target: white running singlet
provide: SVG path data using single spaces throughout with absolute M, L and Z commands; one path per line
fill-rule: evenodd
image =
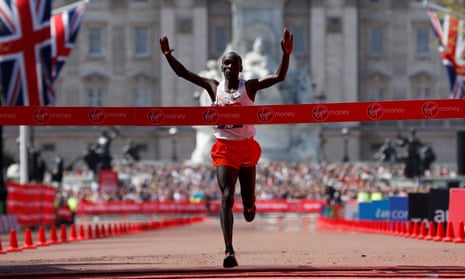
M 239 81 L 238 90 L 233 92 L 225 92 L 224 87 L 224 80 L 219 83 L 216 94 L 216 99 L 213 105 L 216 106 L 253 106 L 254 102 L 250 99 L 246 91 L 245 80 L 241 79 Z M 219 125 L 214 128 L 214 134 L 217 139 L 234 140 L 242 140 L 254 137 L 256 133 L 255 125 L 233 124 L 235 125 Z

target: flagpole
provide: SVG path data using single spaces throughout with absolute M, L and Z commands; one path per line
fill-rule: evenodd
M 83 0 L 79 1 L 63 6 L 52 10 L 52 14 L 57 14 L 61 12 L 75 7 L 83 3 L 87 4 L 90 1 L 88 0 Z
M 19 145 L 20 164 L 19 162 L 20 170 L 20 178 L 19 180 L 20 184 L 26 184 L 28 181 L 28 146 L 27 148 L 29 137 L 29 127 L 27 126 L 21 125 L 19 128 L 20 135 L 19 136 L 19 141 L 20 147 Z

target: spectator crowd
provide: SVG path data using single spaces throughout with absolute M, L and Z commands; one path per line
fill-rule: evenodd
M 264 162 L 257 165 L 256 194 L 257 200 L 286 199 L 303 199 L 324 200 L 329 203 L 346 203 L 350 201 L 366 201 L 372 199 L 381 199 L 396 195 L 405 195 L 409 192 L 426 191 L 434 185 L 423 184 L 416 180 L 403 178 L 403 164 L 368 163 L 354 162 L 328 164 L 308 163 L 273 162 Z M 138 202 L 151 201 L 185 201 L 198 202 L 204 200 L 218 200 L 220 195 L 213 166 L 186 164 L 188 163 L 146 164 L 142 163 L 135 164 L 119 164 L 114 167 L 120 179 L 118 191 L 112 194 L 100 193 L 96 184 L 90 185 L 81 185 L 77 188 L 67 184 L 65 178 L 58 194 L 60 199 L 65 200 L 72 197 L 93 202 L 128 201 Z M 446 167 L 437 166 L 425 175 L 431 177 L 454 177 L 455 174 Z M 239 187 L 236 187 L 238 198 L 240 198 Z

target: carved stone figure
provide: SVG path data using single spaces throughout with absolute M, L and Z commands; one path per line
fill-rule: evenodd
M 263 41 L 261 37 L 257 37 L 253 44 L 252 50 L 245 55 L 243 63 L 244 67 L 244 79 L 258 78 L 266 76 L 270 74 L 272 70 L 274 70 L 276 66 L 273 64 L 276 64 L 266 53 L 264 49 Z
M 384 144 L 380 147 L 379 151 L 375 154 L 375 158 L 384 162 L 389 163 L 393 163 L 398 161 L 397 152 L 397 151 L 394 145 L 390 139 L 385 139 L 385 140 Z
M 431 147 L 422 143 L 416 136 L 416 131 L 413 127 L 410 131 L 412 135 L 408 139 L 400 135 L 398 136 L 399 140 L 398 145 L 402 146 L 407 148 L 407 155 L 403 159 L 405 163 L 404 175 L 409 178 L 416 178 L 422 176 L 427 169 L 428 171 L 431 167 L 431 164 L 435 161 L 436 157 L 435 153 Z

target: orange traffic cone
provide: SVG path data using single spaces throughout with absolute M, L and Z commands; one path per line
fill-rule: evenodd
M 436 235 L 433 240 L 436 241 L 442 241 L 442 240 L 444 237 L 444 225 L 442 221 L 439 221 L 437 224 L 437 230 Z
M 46 240 L 45 231 L 44 227 L 40 226 L 39 228 L 38 237 L 37 245 L 40 246 L 44 246 L 48 245 Z
M 417 221 L 413 221 L 413 228 L 411 234 L 408 236 L 411 238 L 416 238 L 419 234 L 419 222 Z
M 446 232 L 446 236 L 442 239 L 442 241 L 447 242 L 453 241 L 454 239 L 453 223 L 450 221 L 448 221 L 447 224 Z
M 100 236 L 103 237 L 101 238 L 106 237 L 106 232 L 104 224 L 101 224 L 100 227 Z
M 107 235 L 110 237 L 112 237 L 114 233 L 113 232 L 111 223 L 109 223 L 107 227 L 108 227 L 107 231 Z
M 85 234 L 85 232 L 83 224 L 82 223 L 79 227 L 79 229 L 78 240 L 82 240 L 86 239 Z
M 419 232 L 417 236 L 415 237 L 418 239 L 423 239 L 425 238 L 427 234 L 426 229 L 426 223 L 425 221 L 421 221 Z
M 99 238 L 101 237 L 100 233 L 100 229 L 98 224 L 96 224 L 95 227 L 95 238 Z
M 70 231 L 70 235 L 69 239 L 70 241 L 74 241 L 78 240 L 77 233 L 76 229 L 75 224 L 71 224 Z
M 60 228 L 60 242 L 66 242 L 68 241 L 67 236 L 66 227 L 63 223 Z
M 412 234 L 413 228 L 413 224 L 411 220 L 408 220 L 406 226 L 406 230 L 404 234 L 403 235 L 404 237 L 408 237 Z
M 464 223 L 462 220 L 459 224 L 458 236 L 453 240 L 456 243 L 464 243 L 465 241 L 465 232 Z
M 13 229 L 11 230 L 10 231 L 10 235 L 9 246 L 7 250 L 9 252 L 13 252 L 22 251 L 22 249 L 18 247 L 18 242 L 16 232 L 17 231 Z
M 2 244 L 2 241 L 0 240 L 0 254 L 4 254 L 7 253 L 3 250 L 1 242 Z
M 429 221 L 428 232 L 428 233 L 425 237 L 424 239 L 427 240 L 433 240 L 435 236 L 435 232 L 434 223 L 433 221 Z
M 396 235 L 398 236 L 402 236 L 404 234 L 405 230 L 405 225 L 403 220 L 399 220 L 399 222 L 398 231 Z M 195 223 L 196 221 L 193 217 L 191 220 L 192 223 Z
M 48 244 L 57 244 L 58 242 L 57 234 L 56 230 L 56 226 L 54 225 L 52 225 L 50 233 L 50 241 L 49 239 Z
M 25 230 L 24 239 L 24 244 L 22 248 L 25 249 L 35 249 L 36 247 L 37 246 L 33 244 L 32 236 L 30 228 L 26 228 Z
M 395 221 L 393 221 L 389 222 L 387 233 L 394 235 L 396 235 L 398 232 L 399 228 L 399 224 L 397 220 Z
M 90 223 L 87 228 L 87 237 L 88 239 L 92 239 L 93 237 L 93 233 L 92 226 Z

